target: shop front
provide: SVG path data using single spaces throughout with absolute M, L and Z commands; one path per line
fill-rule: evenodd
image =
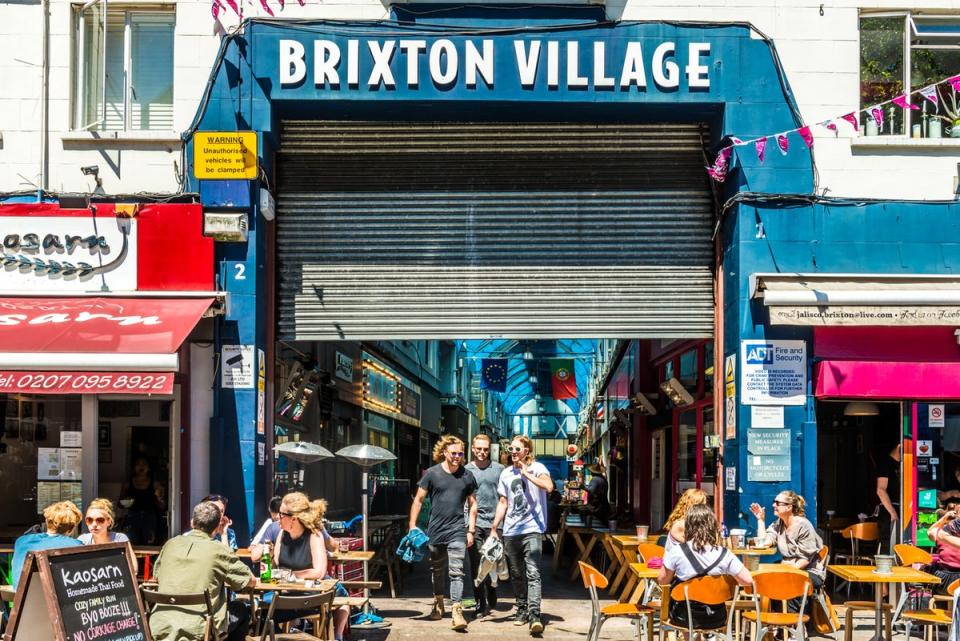
M 213 288 L 212 241 L 203 237 L 201 208 L 192 204 L 119 205 L 100 203 L 87 209 L 66 209 L 53 204 L 0 206 L 0 235 L 3 239 L 3 269 L 0 276 L 0 402 L 4 414 L 0 432 L 0 479 L 8 490 L 0 499 L 0 540 L 11 540 L 38 522 L 38 515 L 52 502 L 69 499 L 81 506 L 99 495 L 110 499 L 118 506 L 118 528 L 127 530 L 138 544 L 153 544 L 180 530 L 184 513 L 183 496 L 189 493 L 192 478 L 189 457 L 192 434 L 190 417 L 192 357 L 202 356 L 206 329 L 201 319 L 222 303 Z M 205 487 L 206 478 L 193 481 Z

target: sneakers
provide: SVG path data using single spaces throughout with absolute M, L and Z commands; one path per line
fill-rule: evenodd
M 444 615 L 444 599 L 443 595 L 435 595 L 432 609 L 428 616 L 428 620 L 441 620 Z
M 538 635 L 543 632 L 544 626 L 540 619 L 539 615 L 531 615 L 530 620 L 530 625 L 529 630 L 531 635 Z
M 464 616 L 462 603 L 458 602 L 453 604 L 452 609 L 452 629 L 458 631 L 466 629 L 468 624 Z
M 527 625 L 529 622 L 529 615 L 525 609 L 518 609 L 513 616 L 514 620 L 513 622 L 515 626 Z

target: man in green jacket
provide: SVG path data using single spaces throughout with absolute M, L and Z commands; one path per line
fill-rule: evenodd
M 219 507 L 213 502 L 201 502 L 192 510 L 192 531 L 168 540 L 161 550 L 155 568 L 159 593 L 184 594 L 206 592 L 211 597 L 217 629 L 229 634 L 228 641 L 244 639 L 249 627 L 249 613 L 245 603 L 237 601 L 227 603 L 226 589 L 239 591 L 256 585 L 257 579 L 231 548 L 210 538 L 220 523 L 222 515 Z M 148 619 L 154 641 L 202 641 L 204 636 L 203 606 L 182 606 L 158 605 Z

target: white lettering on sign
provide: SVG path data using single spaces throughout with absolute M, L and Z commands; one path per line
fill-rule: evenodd
M 61 576 L 64 586 L 69 587 L 79 583 L 83 583 L 88 584 L 97 581 L 101 581 L 124 577 L 120 568 L 114 565 L 108 565 L 102 567 L 92 568 L 88 570 L 78 571 L 71 571 L 61 568 Z
M 53 323 L 67 323 L 71 322 L 82 323 L 97 320 L 108 320 L 122 326 L 139 325 L 162 325 L 162 320 L 156 316 L 142 316 L 138 315 L 120 316 L 98 313 L 91 313 L 83 311 L 75 314 L 67 313 L 47 313 L 32 317 L 26 314 L 10 314 L 0 315 L 0 326 L 13 326 L 25 323 L 31 325 L 41 325 Z
M 402 83 L 411 89 L 418 89 L 424 56 L 430 80 L 436 88 L 451 89 L 461 82 L 467 88 L 494 87 L 497 64 L 495 42 L 490 39 L 453 40 L 441 38 L 431 42 L 424 40 L 364 40 L 350 39 L 343 45 L 327 39 L 315 40 L 311 49 L 298 40 L 280 39 L 278 55 L 280 87 L 298 87 L 306 82 L 309 67 L 307 57 L 312 55 L 312 82 L 317 89 L 344 91 L 340 75 L 346 73 L 346 89 L 359 89 L 360 69 L 369 70 L 364 88 L 373 91 L 390 91 Z M 656 88 L 662 91 L 677 91 L 685 81 L 687 89 L 706 90 L 710 89 L 710 42 L 690 42 L 683 51 L 675 42 L 662 42 L 653 47 L 649 60 L 644 55 L 644 48 L 639 41 L 628 41 L 621 52 L 610 51 L 605 41 L 564 41 L 533 39 L 513 40 L 513 71 L 522 88 L 533 89 L 540 83 L 551 89 L 597 89 L 646 90 L 648 69 Z
M 741 388 L 742 404 L 747 405 L 803 405 L 805 401 L 807 374 L 806 343 L 802 341 L 790 340 L 742 340 Z

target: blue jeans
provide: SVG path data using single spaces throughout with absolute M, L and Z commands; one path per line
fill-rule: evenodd
M 464 563 L 466 555 L 466 540 L 448 542 L 449 544 L 429 545 L 433 589 L 435 596 L 442 596 L 446 579 L 449 574 L 450 581 L 450 598 L 453 603 L 458 603 L 462 601 L 464 581 Z
M 517 612 L 524 612 L 531 618 L 540 618 L 542 586 L 539 565 L 542 553 L 542 535 L 537 532 L 520 535 L 503 537 L 504 549 L 506 555 L 510 575 L 516 597 Z

